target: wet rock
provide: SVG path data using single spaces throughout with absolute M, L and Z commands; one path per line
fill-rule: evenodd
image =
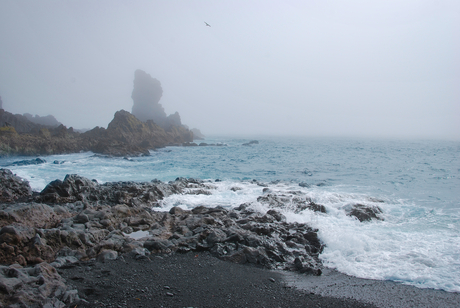
M 349 207 L 348 206 L 345 210 L 347 211 L 347 215 L 350 216 L 356 217 L 360 222 L 371 221 L 372 219 L 381 220 L 385 220 L 382 216 L 383 211 L 382 211 L 380 207 L 376 206 L 371 206 L 360 204 L 356 204 Z
M 32 191 L 28 182 L 23 180 L 19 177 L 15 175 L 8 169 L 0 169 L 0 202 L 11 202 L 30 197 L 32 195 Z
M 313 202 L 310 202 L 307 206 L 307 208 L 315 212 L 327 213 L 326 209 L 324 205 L 317 204 Z
M 10 164 L 10 166 L 19 166 L 34 165 L 46 163 L 46 160 L 40 158 L 36 158 L 36 159 L 27 160 L 17 161 Z
M 314 205 L 302 192 L 288 192 L 281 194 L 272 191 L 259 197 L 257 201 L 245 203 L 233 209 L 227 208 L 198 206 L 189 211 L 175 206 L 168 212 L 152 210 L 152 205 L 173 194 L 183 194 L 193 190 L 212 190 L 212 184 L 193 179 L 179 178 L 168 183 L 157 181 L 145 183 L 121 182 L 100 184 L 76 175 L 67 175 L 64 180 L 50 183 L 36 200 L 46 200 L 46 203 L 16 203 L 0 208 L 0 262 L 11 264 L 15 262 L 24 266 L 46 261 L 56 267 L 75 266 L 78 262 L 94 258 L 102 262 L 118 257 L 126 252 L 137 258 L 145 258 L 152 253 L 163 253 L 199 251 L 208 251 L 213 255 L 224 260 L 269 268 L 289 269 L 309 274 L 320 274 L 321 264 L 318 256 L 323 246 L 317 235 L 317 231 L 306 224 L 288 223 L 281 210 L 288 209 L 299 212 Z M 134 239 L 126 234 L 141 230 L 149 231 L 142 238 Z M 259 212 L 260 202 L 270 208 L 266 213 Z M 76 298 L 71 291 L 67 298 Z M 16 283 L 13 279 L 10 284 Z

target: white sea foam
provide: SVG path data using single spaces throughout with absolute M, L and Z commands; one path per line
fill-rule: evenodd
M 286 216 L 288 221 L 305 223 L 319 229 L 319 237 L 326 247 L 320 257 L 326 266 L 337 269 L 341 272 L 361 278 L 398 281 L 424 288 L 437 288 L 460 293 L 460 266 L 460 246 L 458 230 L 458 222 L 452 221 L 449 228 L 445 225 L 426 227 L 430 222 L 449 219 L 449 217 L 441 217 L 435 212 L 422 210 L 414 205 L 407 204 L 402 200 L 385 200 L 362 194 L 349 194 L 338 189 L 304 188 L 287 184 L 269 185 L 271 193 L 285 195 L 294 190 L 299 191 L 316 203 L 324 205 L 328 213 L 316 213 L 307 209 L 296 214 L 288 204 L 279 210 Z M 212 183 L 215 189 L 210 190 L 213 195 L 174 195 L 167 198 L 162 202 L 165 211 L 174 206 L 180 206 L 187 210 L 201 205 L 214 207 L 219 206 L 231 208 L 236 207 L 243 203 L 250 203 L 251 208 L 264 213 L 270 209 L 268 205 L 257 202 L 257 198 L 263 194 L 263 188 L 253 183 L 235 182 Z M 384 221 L 361 222 L 355 218 L 346 215 L 344 208 L 348 205 L 357 203 L 378 206 L 384 211 Z M 242 190 L 230 191 L 231 187 L 238 187 Z M 456 224 L 456 229 L 451 225 Z

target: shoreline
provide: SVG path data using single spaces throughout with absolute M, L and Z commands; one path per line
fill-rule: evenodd
M 81 298 L 88 302 L 80 302 L 77 307 L 155 307 L 374 307 L 442 307 L 447 308 L 459 306 L 460 294 L 432 289 L 423 289 L 390 281 L 380 281 L 353 277 L 325 268 L 322 276 L 314 276 L 279 270 L 274 270 L 222 261 L 205 252 L 191 252 L 185 254 L 151 255 L 147 258 L 136 259 L 129 255 L 124 255 L 113 261 L 99 262 L 90 261 L 77 263 L 58 270 L 62 277 L 66 279 L 69 285 L 78 290 Z
M 178 178 L 173 182 L 165 183 L 158 181 L 140 183 L 122 182 L 99 184 L 79 175 L 67 175 L 64 180 L 53 181 L 39 194 L 33 194 L 29 185 L 6 169 L 1 169 L 3 189 L 1 207 L 0 254 L 3 266 L 0 272 L 0 302 L 5 306 L 23 303 L 53 304 L 57 307 L 76 304 L 80 307 L 124 307 L 142 306 L 153 307 L 309 307 L 325 306 L 334 307 L 457 307 L 460 302 L 460 294 L 428 289 L 422 289 L 393 282 L 355 278 L 324 267 L 318 259 L 323 247 L 316 230 L 304 223 L 287 222 L 286 217 L 277 210 L 281 201 L 278 195 L 265 191 L 257 200 L 271 205 L 267 212 L 258 212 L 246 204 L 230 209 L 200 206 L 187 210 L 174 206 L 167 212 L 153 210 L 160 200 L 174 194 L 208 195 L 213 188 L 213 184 L 193 179 Z M 307 199 L 296 200 L 298 209 L 309 209 L 322 212 L 321 206 Z M 349 212 L 361 221 L 365 217 Z M 136 232 L 142 232 L 141 237 L 132 237 Z M 230 302 L 222 302 L 222 298 L 228 298 Z
M 366 303 L 372 304 L 378 307 L 427 307 L 425 308 L 435 307 L 454 308 L 460 306 L 460 293 L 428 288 L 419 288 L 415 286 L 389 280 L 375 280 L 355 277 L 341 273 L 336 270 L 325 267 L 321 276 L 315 277 L 298 275 L 292 272 L 282 272 L 283 277 L 286 284 L 301 291 L 307 292 L 322 296 L 328 296 L 336 298 L 353 299 Z

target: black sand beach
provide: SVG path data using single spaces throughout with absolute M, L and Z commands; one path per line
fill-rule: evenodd
M 188 254 L 152 255 L 148 258 L 136 259 L 126 255 L 114 261 L 99 262 L 93 261 L 76 263 L 58 270 L 68 283 L 78 289 L 80 295 L 88 303 L 80 303 L 76 307 L 460 307 L 460 294 L 428 289 L 422 289 L 393 282 L 362 279 L 348 276 L 326 268 L 322 276 L 312 276 L 282 271 L 272 271 L 251 266 L 222 261 L 205 253 L 187 253 Z
M 236 264 L 219 260 L 207 253 L 189 253 L 185 254 L 159 255 L 150 255 L 150 257 L 136 260 L 126 255 L 114 261 L 98 262 L 80 262 L 58 270 L 62 277 L 66 279 L 68 284 L 78 289 L 81 298 L 85 299 L 87 303 L 80 303 L 76 307 L 268 307 L 377 307 L 371 304 L 351 299 L 337 298 L 319 295 L 299 290 L 286 284 L 284 275 L 280 272 L 263 269 L 252 266 Z

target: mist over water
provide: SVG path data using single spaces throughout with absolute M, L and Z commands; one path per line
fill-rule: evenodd
M 256 210 L 267 212 L 268 205 L 256 201 L 266 187 L 274 194 L 288 197 L 298 191 L 313 201 L 326 207 L 328 214 L 316 213 L 309 210 L 296 211 L 289 201 L 279 208 L 289 221 L 305 222 L 319 229 L 320 238 L 326 246 L 321 256 L 325 265 L 358 277 L 399 281 L 420 287 L 459 292 L 460 246 L 460 198 L 458 191 L 460 176 L 460 143 L 452 141 L 353 139 L 347 138 L 291 138 L 271 137 L 259 138 L 259 145 L 241 146 L 250 139 L 217 137 L 205 141 L 209 143 L 223 142 L 228 146 L 204 147 L 169 147 L 150 152 L 151 156 L 126 159 L 120 158 L 106 158 L 87 153 L 44 157 L 48 162 L 41 165 L 11 167 L 13 172 L 29 180 L 34 190 L 41 190 L 50 181 L 64 178 L 67 173 L 75 173 L 101 182 L 112 181 L 149 181 L 156 178 L 166 182 L 182 176 L 209 180 L 211 195 L 173 195 L 162 201 L 160 210 L 168 210 L 174 206 L 192 208 L 200 205 L 234 207 L 246 202 Z M 346 215 L 345 209 L 355 204 L 377 206 L 382 209 L 384 221 L 361 222 Z M 20 158 L 1 159 L 2 166 Z M 52 164 L 56 159 L 63 164 Z
M 39 2 L 19 1 L 0 1 L 0 92 L 5 110 L 14 113 L 46 116 L 50 114 L 67 127 L 82 128 L 107 127 L 115 112 L 122 109 L 137 112 L 132 99 L 134 72 L 140 68 L 159 81 L 163 91 L 158 112 L 168 115 L 179 112 L 183 123 L 200 129 L 205 134 L 247 134 L 331 136 L 404 137 L 460 139 L 460 60 L 460 3 L 453 0 L 429 1 L 410 0 L 342 1 L 239 1 L 223 2 L 207 1 L 165 2 L 140 0 L 135 3 L 120 1 Z

